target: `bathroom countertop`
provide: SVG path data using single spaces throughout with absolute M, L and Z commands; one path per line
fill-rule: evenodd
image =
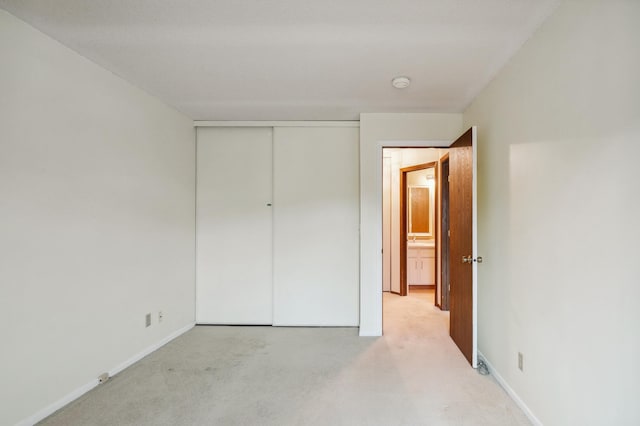
M 435 246 L 435 241 L 407 241 L 407 247 L 410 248 L 434 248 Z

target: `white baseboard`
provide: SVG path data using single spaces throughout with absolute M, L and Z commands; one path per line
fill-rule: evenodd
M 90 382 L 76 389 L 62 398 L 37 412 L 34 414 L 18 422 L 15 426 L 31 426 L 42 420 L 52 414 L 59 409 L 70 403 L 84 394 L 88 392 L 99 384 L 97 377 Z
M 192 323 L 182 328 L 177 330 L 158 342 L 146 348 L 142 351 L 110 370 L 109 371 L 109 377 L 113 376 L 117 374 L 141 359 L 188 331 L 194 327 L 196 323 Z
M 98 378 L 92 380 L 88 383 L 76 389 L 55 402 L 17 423 L 15 426 L 31 426 L 49 416 L 61 408 L 65 406 L 96 387 L 99 383 Z M 193 328 L 196 323 L 192 323 L 172 333 L 158 342 L 144 349 L 144 350 L 108 371 L 110 377 L 120 372 L 151 353 Z
M 482 353 L 478 350 L 478 357 L 484 361 L 490 373 L 496 380 L 505 391 L 523 411 L 527 418 L 531 421 L 533 425 L 538 426 L 543 426 L 543 424 L 533 413 L 530 409 L 511 387 L 509 385 L 506 381 L 499 373 Z

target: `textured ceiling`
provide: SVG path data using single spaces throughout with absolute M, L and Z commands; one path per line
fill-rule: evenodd
M 0 7 L 197 120 L 356 120 L 361 112 L 461 112 L 557 5 L 556 0 L 153 0 L 0 0 Z M 397 75 L 408 75 L 413 82 L 409 88 L 401 91 L 393 88 L 389 82 Z

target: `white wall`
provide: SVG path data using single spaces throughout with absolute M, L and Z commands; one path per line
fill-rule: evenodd
M 400 149 L 394 149 L 392 148 L 383 150 L 384 155 L 388 155 L 390 159 L 390 182 L 389 186 L 391 211 L 390 218 L 390 233 L 389 231 L 390 245 L 389 249 L 391 274 L 390 281 L 390 291 L 400 294 L 400 254 L 399 250 L 400 244 L 400 175 L 399 170 L 402 165 L 402 153 Z
M 462 132 L 462 114 L 433 114 L 425 113 L 389 114 L 367 113 L 360 116 L 360 225 L 361 229 L 360 248 L 360 336 L 376 336 L 382 334 L 382 186 L 382 146 L 447 146 Z
M 383 238 L 383 264 L 382 268 L 383 272 L 383 291 L 391 291 L 392 276 L 391 259 L 392 252 L 391 235 L 391 218 L 392 214 L 391 193 L 392 189 L 391 184 L 392 177 L 391 172 L 392 154 L 384 150 L 383 153 Z
M 426 186 L 427 182 L 427 171 L 431 171 L 430 172 L 433 177 L 433 168 L 428 169 L 422 169 L 407 173 L 407 182 L 406 182 L 408 186 Z
M 194 322 L 194 133 L 192 121 L 6 13 L 0 10 L 0 259 L 0 304 L 2 347 L 0 351 L 0 424 L 8 425 L 46 413 L 48 406 L 84 386 L 94 384 L 98 375 L 115 367 Z M 153 312 L 153 326 L 145 328 L 144 315 Z M 158 310 L 164 311 L 164 322 L 157 323 Z
M 415 165 L 433 162 L 437 162 L 444 154 L 448 152 L 448 149 L 443 149 L 441 148 L 437 149 L 411 148 L 401 149 L 402 159 L 402 167 L 407 167 Z
M 636 255 L 640 232 L 640 198 L 638 194 L 640 146 L 640 1 L 582 1 L 565 1 L 464 113 L 465 126 L 479 125 L 479 252 L 485 260 L 479 268 L 479 348 L 499 374 L 544 425 L 640 425 L 640 363 L 640 272 Z M 524 353 L 524 372 L 517 370 L 517 354 Z

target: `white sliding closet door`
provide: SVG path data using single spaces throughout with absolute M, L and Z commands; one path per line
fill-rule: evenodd
M 359 128 L 295 127 L 282 128 L 276 127 L 274 131 L 274 325 L 347 326 L 358 326 L 359 310 Z
M 196 322 L 204 324 L 272 324 L 272 206 L 272 140 L 273 132 L 271 128 L 197 128 L 197 277 Z

